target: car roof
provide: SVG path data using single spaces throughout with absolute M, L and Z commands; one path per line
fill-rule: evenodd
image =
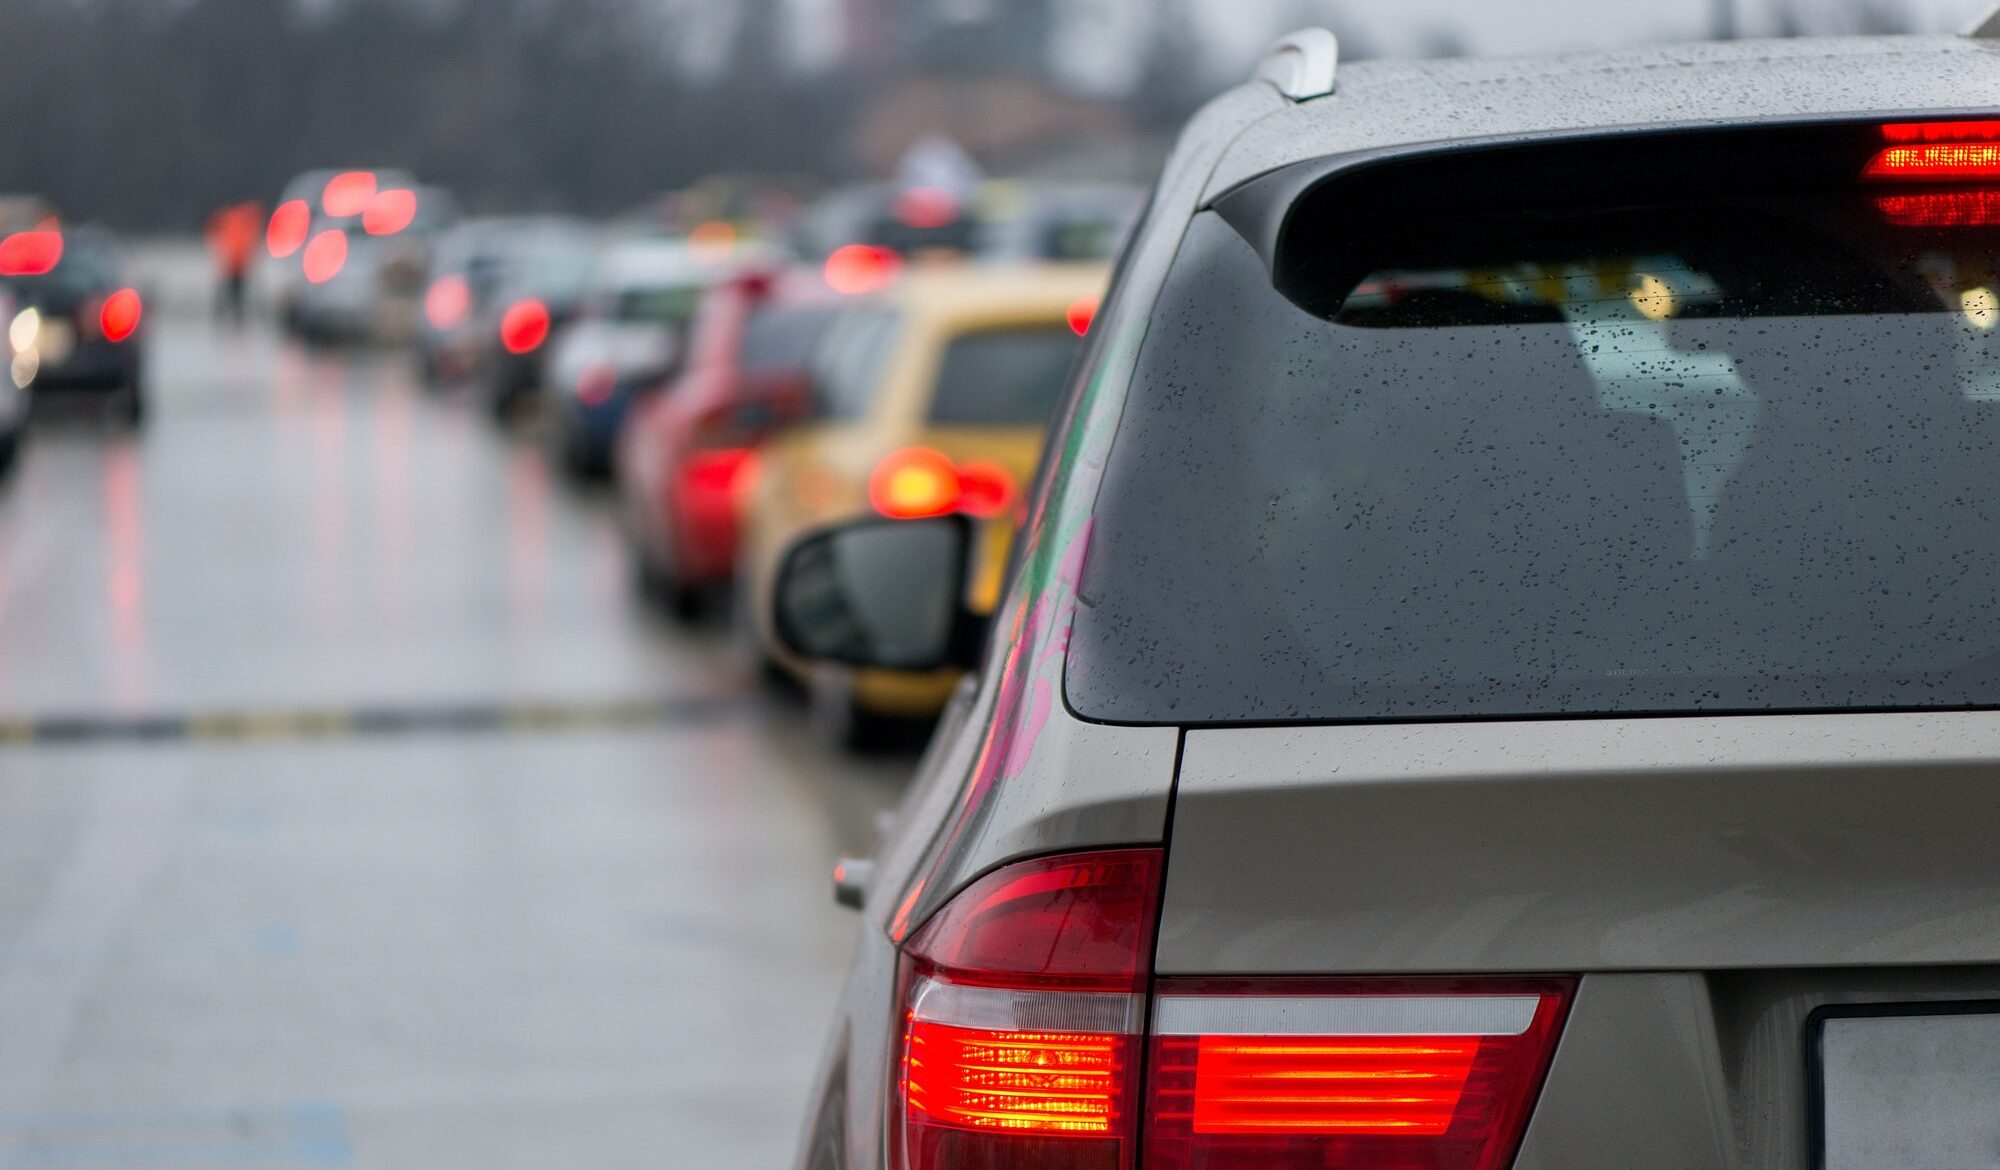
M 1756 122 L 1966 112 L 1986 107 L 2000 90 L 2000 42 L 1956 36 L 1840 37 L 1706 43 L 1528 57 L 1415 61 L 1366 61 L 1340 66 L 1334 95 L 1282 107 L 1250 125 L 1227 147 L 1206 190 L 1211 199 L 1263 174 L 1314 158 L 1419 145 L 1498 142 L 1568 134 Z
M 992 267 L 962 262 L 932 266 L 919 265 L 908 271 L 886 295 L 910 319 L 929 321 L 945 328 L 1063 312 L 1080 298 L 1103 294 L 1109 280 L 1109 267 L 1098 264 L 1050 264 Z

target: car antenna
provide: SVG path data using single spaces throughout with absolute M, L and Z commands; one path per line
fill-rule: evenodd
M 1258 65 L 1255 77 L 1272 84 L 1285 96 L 1296 103 L 1332 95 L 1335 91 L 1339 54 L 1338 40 L 1333 32 L 1324 28 L 1309 28 L 1290 34 L 1276 43 Z

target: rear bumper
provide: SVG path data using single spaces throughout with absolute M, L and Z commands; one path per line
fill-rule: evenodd
M 42 363 L 30 387 L 31 391 L 114 391 L 136 385 L 139 377 L 141 358 L 140 350 L 131 341 L 121 345 L 98 342 L 80 345 L 60 363 Z

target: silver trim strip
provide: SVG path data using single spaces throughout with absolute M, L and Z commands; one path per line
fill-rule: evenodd
M 1005 1030 L 1139 1034 L 1143 1022 L 1143 996 L 1118 993 L 1053 991 L 1049 992 L 1019 991 L 959 985 L 926 980 L 920 982 L 910 1011 L 914 1019 L 955 1026 L 1001 1031 Z
M 1441 996 L 1288 996 L 1258 997 L 1165 995 L 1156 1000 L 1153 1031 L 1161 1035 L 1458 1036 L 1509 1036 L 1523 1034 L 1533 1022 L 1540 998 L 1533 994 L 1508 996 L 1445 995 Z

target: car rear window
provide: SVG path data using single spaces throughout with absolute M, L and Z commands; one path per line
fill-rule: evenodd
M 1046 327 L 997 329 L 961 335 L 948 345 L 938 375 L 929 418 L 933 424 L 944 426 L 1047 426 L 1081 346 L 1081 338 L 1065 324 Z
M 1429 216 L 1355 228 L 1356 248 L 1297 270 L 1321 283 L 1313 312 L 1274 290 L 1270 269 L 1217 214 L 1198 217 L 1154 314 L 1099 503 L 1067 688 L 1081 715 L 1121 722 L 1223 723 L 1643 713 L 1977 707 L 2000 703 L 2000 202 L 1991 193 L 1852 190 Z
M 741 365 L 746 372 L 764 374 L 801 370 L 807 367 L 812 352 L 834 316 L 834 310 L 829 307 L 769 307 L 755 310 L 746 321 L 741 346 Z

